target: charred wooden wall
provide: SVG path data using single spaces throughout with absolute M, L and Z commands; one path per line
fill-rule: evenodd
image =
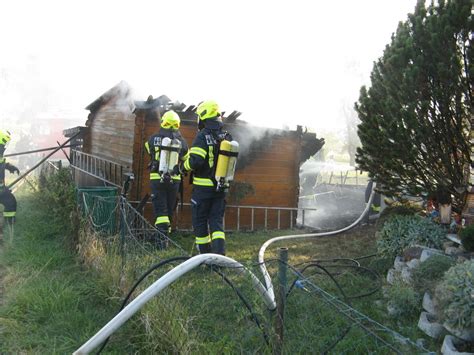
M 135 115 L 126 107 L 117 107 L 113 105 L 104 105 L 94 112 L 91 112 L 89 119 L 90 124 L 84 146 L 84 152 L 92 154 L 115 162 L 126 168 L 131 170 L 133 163 L 133 152 L 132 148 L 135 141 Z

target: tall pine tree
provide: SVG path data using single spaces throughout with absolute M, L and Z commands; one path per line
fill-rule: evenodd
M 358 131 L 362 147 L 357 149 L 356 161 L 361 169 L 367 171 L 372 178 L 377 181 L 382 192 L 390 196 L 406 193 L 417 195 L 421 193 L 432 194 L 442 192 L 454 195 L 455 207 L 461 207 L 467 184 L 466 167 L 471 163 L 469 133 L 472 116 L 473 59 L 472 40 L 473 21 L 471 0 L 441 0 L 426 7 L 424 0 L 419 0 L 413 14 L 409 15 L 407 21 L 401 22 L 382 56 L 373 66 L 370 88 L 362 87 L 355 107 L 361 121 Z

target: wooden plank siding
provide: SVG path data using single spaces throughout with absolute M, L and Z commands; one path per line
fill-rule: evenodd
M 116 110 L 113 106 L 105 105 L 95 112 L 89 128 L 88 144 L 84 144 L 84 151 L 91 154 L 113 161 L 125 167 L 126 169 L 131 170 L 133 162 L 133 152 L 132 147 L 135 140 L 135 116 L 131 111 L 121 110 Z
M 299 179 L 299 152 L 301 142 L 296 132 L 283 132 L 281 136 L 272 136 L 271 143 L 264 148 L 259 147 L 248 152 L 253 158 L 250 164 L 236 172 L 235 181 L 250 183 L 254 187 L 255 193 L 242 199 L 238 204 L 242 206 L 246 205 L 280 207 L 297 207 L 298 203 Z M 137 113 L 135 128 L 135 140 L 133 146 L 133 168 L 137 183 L 134 187 L 135 194 L 134 199 L 139 201 L 146 193 L 151 194 L 149 182 L 149 171 L 147 167 L 150 160 L 143 147 L 145 141 L 159 130 L 159 124 L 157 120 L 152 121 L 144 119 L 144 114 Z M 197 132 L 196 122 L 182 120 L 181 133 L 190 147 Z M 183 212 L 179 212 L 178 228 L 191 229 L 191 212 L 189 206 L 185 206 Z M 226 208 L 226 228 L 235 229 L 237 225 L 237 210 L 233 208 Z M 251 229 L 251 211 L 242 209 L 240 213 L 240 229 Z M 289 228 L 291 224 L 294 225 L 296 220 L 296 213 L 293 213 L 293 221 L 290 222 L 290 211 L 281 211 L 280 228 Z M 263 228 L 265 219 L 264 210 L 254 210 L 254 228 Z M 277 228 L 278 224 L 277 211 L 269 211 L 267 215 L 267 228 Z M 189 204 L 192 187 L 189 183 L 189 177 L 184 177 L 184 202 Z M 145 209 L 145 215 L 150 221 L 154 220 L 151 204 L 148 204 Z M 239 129 L 238 125 L 229 125 L 226 129 L 231 133 Z
M 143 146 L 145 142 L 160 129 L 158 112 L 149 107 L 142 109 L 137 106 L 136 111 L 124 104 L 128 92 L 125 86 L 120 84 L 103 95 L 87 107 L 91 112 L 84 135 L 83 151 L 114 162 L 124 167 L 126 171 L 134 172 L 135 178 L 130 188 L 128 198 L 133 201 L 139 201 L 147 194 L 151 195 L 148 166 L 151 161 Z M 235 178 L 236 182 L 251 184 L 255 192 L 238 201 L 238 206 L 259 206 L 293 208 L 298 207 L 299 179 L 299 167 L 302 141 L 300 132 L 256 128 L 241 122 L 228 124 L 225 127 L 241 145 L 241 158 Z M 290 211 L 280 211 L 281 220 L 278 224 L 278 211 L 267 211 L 267 228 L 287 228 L 296 223 L 296 212 L 290 221 Z M 181 132 L 190 147 L 197 133 L 197 125 L 195 120 L 182 119 Z M 179 213 L 178 228 L 191 229 L 191 206 L 185 206 L 183 212 Z M 251 209 L 240 209 L 239 229 L 251 229 L 252 223 Z M 233 229 L 237 228 L 237 208 L 226 208 L 226 229 Z M 253 220 L 254 229 L 263 228 L 265 224 L 265 211 L 255 209 Z M 184 202 L 189 203 L 192 190 L 188 177 L 184 177 Z M 153 223 L 153 208 L 149 202 L 144 209 L 144 216 Z M 228 195 L 229 205 L 236 205 L 234 196 Z M 249 143 L 251 135 L 255 144 Z M 111 172 L 111 176 L 117 173 Z

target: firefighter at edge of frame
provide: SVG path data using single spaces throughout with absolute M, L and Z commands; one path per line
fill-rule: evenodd
M 367 214 L 364 219 L 364 224 L 368 224 L 373 220 L 379 217 L 380 214 L 382 209 L 381 206 L 381 202 L 382 198 L 380 193 L 376 191 L 374 191 L 374 196 L 371 205 Z M 374 182 L 372 179 L 370 179 L 366 188 L 365 193 L 365 202 L 368 203 Z
M 214 101 L 204 101 L 198 105 L 196 112 L 198 117 L 198 127 L 199 131 L 193 142 L 188 159 L 184 163 L 184 171 L 192 171 L 192 180 L 193 188 L 191 200 L 192 214 L 192 222 L 196 245 L 200 253 L 212 253 L 225 255 L 225 235 L 223 225 L 223 220 L 225 208 L 225 197 L 228 186 L 219 187 L 219 183 L 215 178 L 220 148 L 223 141 L 232 141 L 231 135 L 223 130 L 223 124 L 218 104 Z
M 17 203 L 16 199 L 8 187 L 5 183 L 5 170 L 8 170 L 11 174 L 16 172 L 19 176 L 20 172 L 19 169 L 5 160 L 4 154 L 7 145 L 11 138 L 10 132 L 4 130 L 0 130 L 0 202 L 4 207 L 4 213 L 3 211 L 4 221 L 8 224 L 13 224 L 15 221 L 17 207 Z
M 161 123 L 159 132 L 151 136 L 145 144 L 145 148 L 151 158 L 150 169 L 150 182 L 152 194 L 151 196 L 155 219 L 155 227 L 160 233 L 159 238 L 152 241 L 159 247 L 165 247 L 171 231 L 171 226 L 173 214 L 177 204 L 177 195 L 182 179 L 181 173 L 179 169 L 180 161 L 183 162 L 188 156 L 188 145 L 179 130 L 180 126 L 180 117 L 175 111 L 168 111 L 161 117 Z

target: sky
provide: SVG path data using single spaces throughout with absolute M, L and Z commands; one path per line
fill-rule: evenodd
M 84 124 L 88 113 L 84 108 L 107 90 L 123 80 L 131 86 L 136 100 L 145 100 L 150 94 L 156 97 L 162 94 L 189 105 L 208 99 L 216 100 L 224 111 L 243 111 L 242 119 L 260 126 L 276 127 L 302 125 L 316 131 L 344 130 L 343 106 L 353 107 L 361 85 L 368 84 L 373 62 L 380 57 L 399 21 L 405 20 L 409 12 L 413 12 L 417 0 L 350 0 L 328 1 L 315 0 L 271 1 L 263 0 L 217 1 L 211 0 L 135 1 L 50 1 L 1 1 L 0 5 L 0 36 L 2 45 L 0 59 L 0 118 L 2 126 L 20 118 L 32 122 L 39 115 L 67 115 L 77 118 L 77 124 Z

